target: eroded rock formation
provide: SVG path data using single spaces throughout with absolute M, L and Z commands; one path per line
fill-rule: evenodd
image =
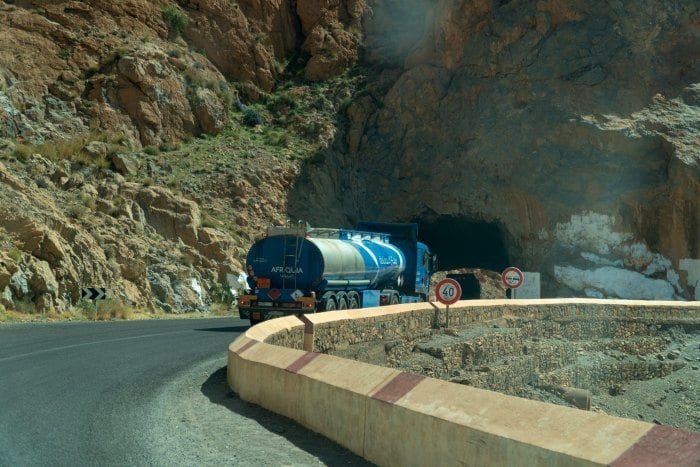
M 525 269 L 542 272 L 544 295 L 581 295 L 659 298 L 693 298 L 697 285 L 686 278 L 697 273 L 680 271 L 681 261 L 700 255 L 700 122 L 698 9 L 692 4 L 597 2 L 529 1 L 525 2 L 386 0 L 372 3 L 373 14 L 365 22 L 367 57 L 377 71 L 368 80 L 366 93 L 347 109 L 349 128 L 321 168 L 310 163 L 291 209 L 296 216 L 330 224 L 350 223 L 359 218 L 415 220 L 434 229 L 446 219 L 499 227 L 509 261 Z M 596 237 L 601 228 L 609 234 L 600 250 L 582 248 L 578 239 L 562 238 L 559 225 L 577 223 L 580 236 Z M 480 249 L 478 242 L 467 235 L 442 254 L 461 255 L 460 251 Z M 637 284 L 627 293 L 619 292 L 629 282 Z M 471 263 L 452 266 L 484 266 Z
M 184 1 L 176 5 L 148 0 L 131 0 L 127 2 L 92 0 L 86 2 L 34 0 L 2 3 L 0 9 L 0 137 L 18 137 L 37 142 L 73 135 L 95 128 L 129 135 L 145 146 L 178 140 L 203 132 L 216 134 L 226 125 L 229 100 L 238 98 L 226 81 L 238 81 L 247 98 L 256 100 L 272 90 L 288 56 L 302 52 L 307 54 L 306 75 L 310 80 L 323 80 L 340 74 L 357 58 L 361 37 L 361 19 L 365 11 L 364 0 L 334 2 L 329 0 L 271 1 L 250 0 Z M 166 7 L 186 25 L 176 34 L 162 12 Z
M 226 176 L 211 179 L 205 196 L 190 190 L 191 200 L 135 179 L 148 161 L 133 154 L 112 153 L 98 141 L 83 150 L 93 158 L 107 158 L 115 171 L 133 180 L 86 180 L 84 170 L 32 158 L 30 175 L 52 186 L 36 190 L 30 181 L 6 172 L 0 192 L 8 206 L 19 201 L 24 210 L 2 212 L 3 252 L 12 246 L 7 238 L 20 236 L 21 257 L 0 256 L 0 294 L 17 298 L 32 280 L 43 303 L 60 307 L 75 299 L 78 285 L 92 279 L 118 283 L 119 293 L 134 303 L 146 303 L 156 283 L 159 306 L 177 308 L 181 304 L 170 296 L 190 280 L 167 264 L 180 263 L 199 272 L 198 281 L 221 275 L 225 264 L 239 265 L 251 237 L 232 238 L 201 223 L 201 200 L 253 231 L 290 215 L 320 226 L 350 225 L 360 218 L 420 222 L 449 268 L 515 266 L 542 273 L 543 294 L 687 299 L 700 297 L 700 88 L 698 10 L 692 3 L 575 1 L 395 0 L 228 0 L 162 2 L 131 0 L 125 2 L 18 0 L 0 4 L 0 136 L 35 143 L 84 134 L 92 129 L 125 136 L 139 147 L 184 140 L 193 134 L 220 132 L 229 123 L 231 105 L 263 99 L 274 89 L 287 65 L 301 67 L 306 80 L 335 78 L 357 62 L 355 78 L 365 85 L 344 104 L 338 131 L 326 132 L 333 141 L 299 169 L 296 163 L 255 160 Z M 80 195 L 96 200 L 93 211 L 106 220 L 97 237 L 61 203 Z M 146 253 L 150 248 L 178 245 L 172 258 Z M 182 21 L 180 30 L 166 20 L 165 8 Z
M 212 228 L 202 227 L 198 205 L 164 188 L 153 188 L 127 182 L 120 176 L 100 181 L 95 185 L 85 180 L 90 170 L 73 171 L 68 167 L 61 168 L 37 155 L 33 163 L 45 167 L 45 176 L 53 180 L 50 187 L 40 188 L 30 179 L 24 179 L 11 174 L 0 163 L 0 181 L 3 185 L 0 195 L 0 238 L 3 248 L 14 244 L 15 259 L 4 252 L 0 257 L 0 295 L 3 305 L 10 307 L 21 301 L 41 311 L 52 309 L 60 312 L 79 302 L 82 288 L 94 286 L 107 287 L 110 297 L 144 308 L 160 307 L 169 311 L 179 312 L 205 309 L 203 300 L 195 294 L 192 282 L 211 284 L 222 283 L 227 272 L 237 272 L 240 268 L 230 237 Z M 63 176 L 67 171 L 76 182 L 62 193 L 51 189 L 72 178 Z

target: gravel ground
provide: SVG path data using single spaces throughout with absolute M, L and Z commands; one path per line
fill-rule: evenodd
M 609 350 L 590 350 L 579 352 L 576 363 L 568 366 L 577 368 L 571 373 L 594 381 L 580 387 L 591 390 L 591 410 L 616 416 L 676 427 L 687 430 L 700 432 L 700 333 L 688 334 L 676 332 L 665 334 L 668 343 L 665 350 L 651 355 L 626 355 L 622 352 Z M 517 377 L 512 386 L 505 389 L 491 387 L 487 384 L 470 384 L 476 386 L 526 398 L 563 405 L 571 405 L 552 391 L 538 385 L 519 384 Z M 628 366 L 636 361 L 651 366 L 663 364 L 675 365 L 673 370 L 665 376 L 657 375 L 653 377 L 642 376 L 637 378 L 634 369 L 627 369 L 624 374 L 616 375 L 620 383 L 613 386 L 607 386 L 602 382 L 595 382 L 597 377 L 608 378 L 605 368 L 622 368 L 621 361 Z M 400 362 L 399 368 L 432 376 L 431 372 L 443 368 L 443 360 L 422 352 L 414 352 Z M 428 341 L 427 347 L 437 348 L 448 339 L 453 344 L 453 337 L 437 335 Z M 490 371 L 507 362 L 517 360 L 512 355 L 484 365 L 483 370 Z M 467 380 L 480 376 L 478 372 L 462 372 L 458 379 Z M 564 341 L 555 339 L 539 339 L 540 343 Z M 585 341 L 569 341 L 571 346 L 579 346 Z M 454 380 L 448 376 L 440 375 L 443 379 Z M 545 380 L 548 374 L 543 371 Z M 468 335 L 469 329 L 462 333 Z M 605 340 L 600 340 L 601 347 Z
M 593 396 L 593 406 L 601 411 L 616 416 L 640 420 L 700 432 L 700 333 L 687 338 L 678 348 L 678 360 L 684 363 L 684 367 L 664 377 L 640 381 L 630 381 L 622 386 L 623 394 L 614 396 L 604 392 Z
M 373 465 L 330 440 L 299 425 L 291 420 L 244 401 L 231 391 L 226 382 L 226 358 L 217 358 L 205 362 L 176 377 L 163 388 L 147 418 L 150 428 L 145 441 L 152 452 L 152 458 L 159 459 L 160 465 L 233 465 L 316 466 L 320 465 L 367 466 Z

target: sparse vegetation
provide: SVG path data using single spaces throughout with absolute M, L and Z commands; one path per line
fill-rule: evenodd
M 236 308 L 232 304 L 224 303 L 215 303 L 211 305 L 211 314 L 214 316 L 228 316 L 236 312 Z
M 162 16 L 168 27 L 171 37 L 172 38 L 180 37 L 184 32 L 188 24 L 188 19 L 185 13 L 175 6 L 173 5 L 163 5 L 161 8 Z
M 250 236 L 231 215 L 231 209 L 259 210 L 259 200 L 237 194 L 228 198 L 233 182 L 246 178 L 256 189 L 265 185 L 265 170 L 277 170 L 287 178 L 298 168 L 289 162 L 322 162 L 340 119 L 345 118 L 337 112 L 350 104 L 359 80 L 345 77 L 322 83 L 305 82 L 302 74 L 297 75 L 294 58 L 282 61 L 278 65 L 286 80 L 268 95 L 248 84 L 230 83 L 216 78 L 208 66 L 190 67 L 183 72 L 187 93 L 210 89 L 226 102 L 237 104 L 230 109 L 230 124 L 218 135 L 195 136 L 178 144 L 155 142 L 133 154 L 127 137 L 91 132 L 62 141 L 58 140 L 35 146 L 14 140 L 5 153 L 17 152 L 15 159 L 31 161 L 35 152 L 54 162 L 70 160 L 71 164 L 57 164 L 58 176 L 44 169 L 30 170 L 33 165 L 21 164 L 12 159 L 9 163 L 33 177 L 37 185 L 55 194 L 67 216 L 77 219 L 94 230 L 93 234 L 103 250 L 110 269 L 119 276 L 118 252 L 124 247 L 109 230 L 98 226 L 100 219 L 107 225 L 119 225 L 111 219 L 99 218 L 105 214 L 115 217 L 128 214 L 123 196 L 108 188 L 124 182 L 122 178 L 145 185 L 167 186 L 202 205 L 202 227 L 228 230 L 236 246 L 248 243 Z M 96 311 L 90 302 L 76 308 L 76 319 L 121 319 L 139 315 L 138 311 L 125 305 L 99 302 Z M 141 165 L 135 172 L 117 174 L 101 169 L 116 152 L 140 159 Z M 226 286 L 208 292 L 214 303 L 211 309 L 214 315 L 226 315 L 236 311 L 234 302 Z M 194 250 L 185 247 L 173 249 L 168 260 L 175 264 L 179 261 L 196 269 L 202 266 L 202 257 Z M 143 234 L 149 248 L 168 249 L 161 235 L 149 229 Z M 64 319 L 72 312 L 35 313 L 31 303 L 31 320 Z M 274 199 L 264 210 L 283 209 L 283 203 Z M 95 191 L 83 186 L 89 182 L 101 195 L 97 199 L 89 194 Z M 100 68 L 95 64 L 93 72 L 111 73 L 110 68 Z M 114 60 L 126 53 L 125 49 L 115 51 Z M 187 51 L 174 45 L 170 49 L 178 50 L 190 57 Z M 13 310 L 13 319 L 22 314 Z M 214 203 L 206 204 L 212 196 Z M 7 319 L 8 311 L 0 319 Z M 105 143 L 89 145 L 94 141 Z
M 233 306 L 235 302 L 235 298 L 232 293 L 230 288 L 227 284 L 223 284 L 215 283 L 209 291 L 209 295 L 212 300 L 216 304 L 221 305 L 217 307 L 212 306 L 213 313 L 217 308 L 223 308 L 227 311 L 230 311 Z
M 42 176 L 38 176 L 35 181 L 37 185 L 38 189 L 39 188 L 45 189 L 49 187 L 49 181 L 46 177 Z
M 88 68 L 84 70 L 83 74 L 84 78 L 88 78 L 93 76 L 99 72 L 100 70 L 100 65 L 98 64 L 93 64 L 88 67 Z
M 67 214 L 71 217 L 75 219 L 82 219 L 87 213 L 88 209 L 86 206 L 79 204 L 74 204 L 69 206 L 67 210 Z
M 97 320 L 120 319 L 125 320 L 133 317 L 135 311 L 133 307 L 127 305 L 116 299 L 108 299 L 97 303 Z
M 107 259 L 113 259 L 115 258 L 117 254 L 117 250 L 114 244 L 108 244 L 103 247 L 104 254 Z
M 107 168 L 110 164 L 106 156 L 118 151 L 122 151 L 128 147 L 128 141 L 123 135 L 114 135 L 104 132 L 92 131 L 69 139 L 57 140 L 37 145 L 26 144 L 19 142 L 15 144 L 13 156 L 20 161 L 27 161 L 33 154 L 38 153 L 50 160 L 57 162 L 65 160 L 78 162 L 88 165 Z M 101 142 L 106 144 L 107 154 L 91 154 L 86 151 L 86 146 L 93 141 Z
M 7 252 L 7 256 L 11 259 L 16 263 L 19 263 L 22 257 L 22 251 L 18 249 L 14 248 L 15 249 L 12 249 Z
M 30 301 L 26 300 L 15 300 L 12 305 L 11 309 L 16 312 L 22 314 L 36 314 L 36 307 L 34 303 Z
M 170 143 L 164 142 L 159 145 L 159 150 L 165 152 L 169 152 L 177 150 L 179 147 L 179 145 L 175 143 Z
M 158 147 L 154 146 L 147 146 L 143 148 L 143 152 L 146 154 L 151 155 L 155 155 L 159 154 L 160 151 L 159 151 Z
M 95 198 L 85 193 L 81 193 L 79 197 L 80 197 L 80 200 L 85 207 L 89 209 L 94 211 L 96 208 L 96 202 Z
M 108 55 L 104 58 L 101 64 L 103 67 L 109 66 L 115 63 L 120 59 L 128 54 L 128 49 L 125 47 L 117 47 Z
M 201 222 L 201 226 L 207 228 L 216 228 L 218 223 L 216 220 L 207 214 L 205 214 Z
M 244 124 L 250 127 L 254 127 L 263 123 L 261 115 L 253 108 L 249 107 L 244 110 L 243 115 L 243 120 Z
M 15 149 L 13 152 L 13 156 L 17 159 L 21 161 L 25 161 L 29 159 L 33 152 L 33 147 L 29 145 L 23 144 L 15 144 Z

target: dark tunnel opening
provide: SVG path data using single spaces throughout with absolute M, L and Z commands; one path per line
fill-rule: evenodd
M 415 220 L 419 225 L 419 237 L 438 257 L 439 270 L 447 270 L 463 268 L 479 268 L 501 272 L 509 265 L 509 255 L 505 244 L 503 232 L 498 224 L 478 221 L 450 216 L 442 216 L 432 220 L 419 219 Z

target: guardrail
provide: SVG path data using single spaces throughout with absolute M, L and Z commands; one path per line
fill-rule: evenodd
M 444 322 L 444 307 L 427 304 L 414 304 L 358 310 L 346 310 L 305 316 L 304 320 L 291 316 L 264 322 L 250 329 L 229 346 L 228 384 L 243 399 L 290 418 L 346 447 L 357 454 L 379 465 L 421 466 L 426 465 L 592 466 L 597 465 L 632 466 L 651 465 L 700 466 L 700 433 L 693 432 L 528 400 L 312 351 L 392 336 L 413 336 Z M 663 315 L 677 319 L 700 319 L 700 303 L 581 300 L 563 300 L 470 301 L 457 303 L 450 308 L 450 324 L 455 325 L 507 315 L 528 316 L 605 314 L 625 317 Z

